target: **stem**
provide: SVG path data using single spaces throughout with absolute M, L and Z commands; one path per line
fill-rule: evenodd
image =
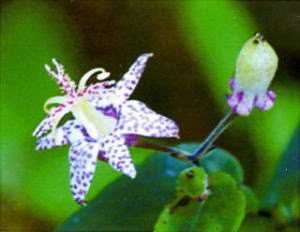
M 189 153 L 186 152 L 175 148 L 168 147 L 168 146 L 151 143 L 145 142 L 137 142 L 139 143 L 135 144 L 135 147 L 138 147 L 150 149 L 164 152 L 171 153 L 169 154 L 175 158 L 186 161 L 188 161 L 188 157 Z
M 229 111 L 224 117 L 213 130 L 204 141 L 200 146 L 189 158 L 194 164 L 199 165 L 198 158 L 206 154 L 209 150 L 211 146 L 217 138 L 221 135 L 224 130 L 228 128 L 228 127 L 233 121 L 236 117 L 237 116 L 233 111 Z

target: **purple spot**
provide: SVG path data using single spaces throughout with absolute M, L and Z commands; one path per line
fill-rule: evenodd
M 125 145 L 131 147 L 129 146 L 133 146 L 137 143 L 139 136 L 134 134 L 124 134 L 123 136 L 125 139 Z
M 116 109 L 113 105 L 108 105 L 110 106 L 102 107 L 96 107 L 96 110 L 100 111 L 106 116 L 112 117 L 116 119 L 120 118 L 119 117 L 118 113 Z
M 273 91 L 269 90 L 268 92 L 267 90 L 267 96 L 271 99 L 269 100 L 274 101 L 276 97 L 276 95 Z
M 229 82 L 230 89 L 233 91 L 234 91 L 236 78 L 234 77 L 232 77 Z
M 84 136 L 86 137 L 90 137 L 87 131 L 83 126 L 81 130 L 81 131 Z
M 98 159 L 105 162 L 108 162 L 108 160 L 105 156 L 106 153 L 103 151 L 99 151 L 98 155 Z
M 237 101 L 240 102 L 241 102 L 242 98 L 243 100 L 244 92 L 241 91 L 237 93 L 236 98 L 237 96 Z

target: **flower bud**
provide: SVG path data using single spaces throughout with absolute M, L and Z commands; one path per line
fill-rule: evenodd
M 245 43 L 241 50 L 237 60 L 235 73 L 235 77 L 232 78 L 230 82 L 230 86 L 233 92 L 227 99 L 229 105 L 232 110 L 238 114 L 243 115 L 250 115 L 254 105 L 255 106 L 262 110 L 269 110 L 274 104 L 276 95 L 273 91 L 267 90 L 275 74 L 278 63 L 278 58 L 275 52 L 268 42 L 264 40 L 263 36 L 257 33 L 257 34 Z

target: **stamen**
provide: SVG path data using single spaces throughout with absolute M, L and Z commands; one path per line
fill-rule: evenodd
M 64 72 L 64 68 L 62 64 L 58 63 L 56 59 L 54 58 L 53 57 L 52 61 L 56 68 L 58 72 L 59 73 L 63 73 Z
M 44 111 L 49 114 L 51 110 L 52 109 L 48 109 L 48 105 L 53 104 L 62 104 L 67 103 L 68 99 L 64 96 L 54 96 L 56 97 L 52 97 L 47 100 L 44 104 Z
M 101 81 L 106 79 L 110 76 L 110 72 L 106 72 L 105 69 L 103 73 L 102 71 L 102 73 L 97 75 L 96 78 Z
M 45 67 L 46 71 L 55 79 L 58 79 L 57 74 L 51 69 L 49 65 L 46 64 Z
M 115 80 L 111 80 L 109 81 L 105 81 L 101 83 L 103 87 L 106 87 L 116 84 L 116 81 Z
M 89 71 L 85 74 L 83 76 L 80 81 L 78 86 L 78 90 L 77 91 L 79 92 L 85 87 L 86 83 L 90 77 L 94 74 L 98 72 L 101 72 L 101 74 L 99 74 L 98 73 L 97 78 L 99 81 L 98 76 L 100 76 L 100 78 L 104 78 L 100 80 L 104 80 L 104 79 L 108 78 L 110 73 L 106 72 L 103 68 L 96 68 L 94 69 L 93 69 Z

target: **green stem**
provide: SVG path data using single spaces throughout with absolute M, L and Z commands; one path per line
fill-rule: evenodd
M 209 150 L 216 139 L 221 135 L 224 130 L 228 128 L 228 127 L 233 121 L 236 117 L 237 116 L 233 111 L 229 111 L 208 136 L 200 146 L 189 158 L 194 164 L 199 165 L 198 159 L 201 157 L 203 157 Z
M 144 148 L 155 150 L 169 153 L 169 154 L 175 158 L 185 161 L 189 161 L 188 157 L 189 153 L 179 149 L 168 147 L 168 146 L 151 143 L 145 142 L 137 142 L 139 143 L 135 144 L 135 147 L 139 147 Z

